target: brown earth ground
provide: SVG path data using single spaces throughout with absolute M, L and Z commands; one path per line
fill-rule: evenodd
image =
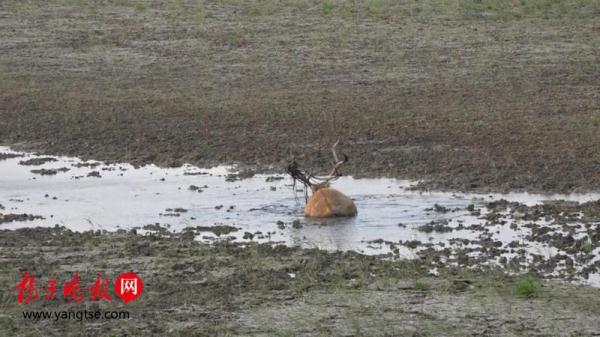
M 496 190 L 519 189 L 568 192 L 600 189 L 600 1 L 554 0 L 361 1 L 241 0 L 210 1 L 172 0 L 157 1 L 5 0 L 0 2 L 0 142 L 49 153 L 76 155 L 95 159 L 176 165 L 185 161 L 200 165 L 237 162 L 262 170 L 282 170 L 294 154 L 307 168 L 322 169 L 329 165 L 328 147 L 338 137 L 350 159 L 346 174 L 432 179 L 422 187 L 467 190 Z
M 329 165 L 328 148 L 338 137 L 351 160 L 345 172 L 353 175 L 430 179 L 423 188 L 474 190 L 504 190 L 583 191 L 600 189 L 600 2 L 575 0 L 337 1 L 270 0 L 242 1 L 4 0 L 0 2 L 0 143 L 55 154 L 67 154 L 103 160 L 176 165 L 187 161 L 201 166 L 236 162 L 260 170 L 282 171 L 293 155 L 308 168 L 323 169 Z M 438 277 L 429 275 L 427 261 L 392 261 L 355 254 L 254 245 L 244 248 L 226 244 L 204 245 L 192 241 L 194 234 L 74 233 L 59 228 L 0 231 L 0 335 L 14 336 L 160 336 L 217 335 L 294 336 L 303 335 L 384 336 L 591 336 L 600 331 L 599 289 L 545 281 L 524 291 L 520 280 L 499 271 L 440 268 Z M 26 305 L 17 303 L 15 287 L 25 269 L 42 281 L 50 277 L 63 281 L 79 270 L 83 282 L 88 285 L 99 271 L 110 277 L 131 269 L 143 276 L 147 290 L 139 300 L 125 305 L 109 302 L 75 304 L 57 300 Z M 39 322 L 22 319 L 23 310 L 128 310 L 132 316 L 126 320 Z
M 523 292 L 516 278 L 494 271 L 469 272 L 464 269 L 441 268 L 437 277 L 428 274 L 426 264 L 419 261 L 392 261 L 351 253 L 336 253 L 252 244 L 246 249 L 223 243 L 209 246 L 193 241 L 194 233 L 170 234 L 166 231 L 145 235 L 130 232 L 106 233 L 95 232 L 75 233 L 61 228 L 0 231 L 0 287 L 2 291 L 0 302 L 0 329 L 4 336 L 355 336 L 596 336 L 600 328 L 600 289 L 552 282 L 534 283 L 533 291 Z M 60 293 L 60 287 L 78 271 L 83 288 L 92 284 L 97 273 L 113 278 L 126 271 L 134 271 L 142 277 L 145 291 L 138 300 L 125 304 L 115 301 L 92 302 L 87 298 L 81 303 L 66 303 Z M 56 299 L 25 304 L 18 303 L 16 286 L 25 270 L 36 276 L 40 288 L 49 279 L 58 279 L 59 291 Z M 129 311 L 129 319 L 62 321 L 23 319 L 23 311 Z

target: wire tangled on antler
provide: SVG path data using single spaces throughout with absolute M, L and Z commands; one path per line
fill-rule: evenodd
M 299 167 L 298 163 L 294 160 L 288 165 L 287 170 L 293 180 L 293 185 L 294 193 L 296 190 L 296 181 L 300 181 L 304 185 L 305 201 L 308 201 L 308 188 L 310 187 L 313 192 L 321 188 L 328 187 L 330 182 L 338 178 L 343 175 L 338 170 L 340 166 L 348 161 L 348 156 L 343 153 L 343 160 L 339 160 L 336 152 L 336 148 L 339 142 L 339 138 L 332 147 L 332 151 L 334 159 L 333 168 L 329 175 L 323 176 L 319 176 L 313 175 L 309 172 L 302 171 Z

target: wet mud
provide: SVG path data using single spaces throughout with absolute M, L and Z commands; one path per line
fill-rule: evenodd
M 0 212 L 0 224 L 6 223 L 17 222 L 31 221 L 39 219 L 44 219 L 43 217 L 35 215 L 29 214 L 14 214 L 12 213 L 4 214 Z M 1 208 L 0 208 L 1 211 L 3 209 Z
M 138 164 L 152 163 L 171 168 L 188 162 L 200 167 L 238 163 L 258 172 L 281 171 L 294 157 L 313 172 L 326 172 L 330 164 L 329 147 L 340 137 L 340 149 L 351 158 L 344 172 L 356 176 L 428 180 L 418 186 L 424 189 L 503 192 L 513 190 L 552 192 L 590 191 L 600 189 L 600 111 L 597 106 L 600 84 L 597 49 L 599 42 L 596 1 L 578 1 L 537 3 L 494 1 L 467 1 L 459 3 L 380 1 L 376 4 L 341 1 L 328 10 L 308 3 L 218 2 L 189 3 L 166 0 L 163 5 L 113 2 L 93 7 L 84 2 L 53 0 L 46 2 L 3 1 L 0 7 L 0 63 L 0 142 L 35 151 Z
M 26 160 L 19 161 L 19 165 L 33 166 L 37 166 L 42 165 L 46 163 L 56 161 L 56 159 L 52 157 L 36 157 L 38 158 L 33 158 Z
M 270 244 L 233 244 L 222 241 L 209 245 L 198 242 L 186 231 L 179 233 L 156 229 L 143 234 L 122 230 L 115 232 L 92 231 L 72 232 L 64 227 L 0 230 L 0 245 L 4 262 L 0 264 L 0 287 L 4 289 L 0 330 L 11 336 L 66 336 L 70 335 L 107 336 L 143 335 L 148 336 L 181 335 L 277 336 L 300 332 L 305 335 L 349 336 L 397 335 L 410 336 L 531 336 L 535 335 L 592 336 L 600 329 L 600 289 L 545 281 L 534 297 L 523 297 L 515 290 L 522 278 L 491 269 L 485 271 L 443 266 L 433 270 L 424 261 L 390 260 L 349 252 L 329 253 L 321 250 L 293 248 Z M 115 301 L 68 303 L 61 299 L 39 301 L 26 305 L 18 303 L 13 289 L 25 271 L 36 275 L 41 283 L 45 278 L 69 279 L 76 270 L 84 283 L 92 282 L 98 272 L 111 277 L 132 269 L 144 279 L 144 293 L 135 301 L 125 304 Z M 71 321 L 23 320 L 21 311 L 26 310 L 128 310 L 131 316 L 128 320 Z

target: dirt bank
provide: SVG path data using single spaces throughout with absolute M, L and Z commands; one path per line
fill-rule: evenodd
M 262 169 L 282 170 L 293 154 L 306 166 L 317 169 L 329 165 L 328 147 L 338 136 L 351 160 L 346 170 L 348 174 L 433 179 L 422 187 L 468 190 L 524 189 L 567 192 L 600 188 L 600 79 L 598 46 L 600 42 L 597 1 L 460 1 L 441 4 L 436 1 L 405 2 L 377 1 L 368 2 L 252 1 L 199 2 L 173 1 L 133 2 L 97 1 L 92 3 L 61 0 L 47 2 L 7 0 L 0 4 L 0 142 L 19 145 L 53 154 L 60 153 L 98 159 L 173 165 L 186 161 L 201 165 L 236 162 Z
M 393 336 L 530 336 L 535 335 L 590 336 L 600 330 L 599 289 L 546 282 L 524 287 L 516 278 L 492 271 L 482 272 L 440 268 L 437 276 L 429 275 L 426 265 L 418 261 L 391 261 L 350 253 L 336 253 L 259 245 L 242 248 L 221 243 L 211 246 L 195 243 L 190 232 L 175 235 L 164 231 L 143 235 L 131 233 L 71 232 L 62 228 L 0 231 L 0 286 L 2 296 L 0 330 L 11 336 L 121 336 L 237 335 L 244 336 Z M 140 298 L 127 304 L 114 301 L 67 303 L 58 291 L 57 299 L 26 304 L 18 304 L 16 287 L 25 271 L 36 276 L 40 286 L 48 279 L 57 279 L 60 286 L 77 271 L 83 285 L 91 284 L 99 271 L 109 278 L 133 269 L 144 280 L 144 292 Z M 25 320 L 22 314 L 23 310 L 74 311 L 80 310 L 129 311 L 130 319 L 69 321 Z

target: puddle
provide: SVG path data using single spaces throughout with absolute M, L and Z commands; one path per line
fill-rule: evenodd
M 105 164 L 98 162 L 84 162 L 76 158 L 40 156 L 31 154 L 15 157 L 8 154 L 21 154 L 4 147 L 0 149 L 0 189 L 0 214 L 26 214 L 43 217 L 0 223 L 0 229 L 61 225 L 74 230 L 108 230 L 141 228 L 149 224 L 159 224 L 173 231 L 195 226 L 226 225 L 235 226 L 240 230 L 224 235 L 234 241 L 265 241 L 331 250 L 353 250 L 367 254 L 390 254 L 401 257 L 423 258 L 423 250 L 447 252 L 438 259 L 440 263 L 453 263 L 465 258 L 473 259 L 491 250 L 471 241 L 486 241 L 506 250 L 476 263 L 481 264 L 515 260 L 525 267 L 537 259 L 548 259 L 565 254 L 575 260 L 575 270 L 580 271 L 599 260 L 593 259 L 579 263 L 577 257 L 541 242 L 526 239 L 533 234 L 531 223 L 549 228 L 558 233 L 564 228 L 550 220 L 529 221 L 516 219 L 507 212 L 501 221 L 491 223 L 485 218 L 487 202 L 503 199 L 532 206 L 547 200 L 566 200 L 584 202 L 600 199 L 600 193 L 565 195 L 540 195 L 524 193 L 494 194 L 489 195 L 437 192 L 420 192 L 409 189 L 417 182 L 391 179 L 357 179 L 342 177 L 332 184 L 355 200 L 359 216 L 349 219 L 309 220 L 303 216 L 304 191 L 293 192 L 290 178 L 284 175 L 255 175 L 247 179 L 231 181 L 232 167 L 198 168 L 188 165 L 178 168 L 160 168 L 151 165 L 139 168 L 126 164 Z M 565 277 L 564 269 L 560 263 L 546 275 Z M 600 286 L 598 272 L 590 272 L 586 282 Z M 197 239 L 210 242 L 217 237 L 212 232 L 202 232 Z M 423 225 L 431 225 L 431 232 L 424 231 Z M 600 224 L 588 224 L 586 229 L 595 228 Z

